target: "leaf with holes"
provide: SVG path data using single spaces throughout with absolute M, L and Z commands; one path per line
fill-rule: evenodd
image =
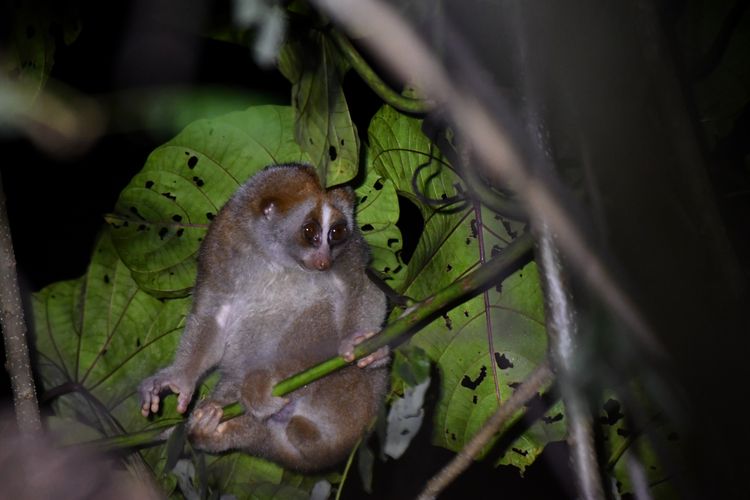
M 372 256 L 371 267 L 386 277 L 388 285 L 395 289 L 400 286 L 399 281 L 405 274 L 401 272 L 403 267 L 398 257 L 402 247 L 402 240 L 400 231 L 396 225 L 399 217 L 399 207 L 396 192 L 391 181 L 383 178 L 373 169 L 367 169 L 365 173 L 365 179 L 355 191 L 358 203 L 356 217 L 361 231 L 371 250 Z
M 546 341 L 542 296 L 535 266 L 533 262 L 510 276 L 502 284 L 458 306 L 426 327 L 411 339 L 410 344 L 423 348 L 440 369 L 441 396 L 436 409 L 434 443 L 458 451 L 497 408 L 546 356 Z M 476 207 L 458 200 L 444 207 L 437 205 L 441 200 L 449 202 L 462 192 L 461 181 L 421 132 L 421 122 L 385 106 L 374 116 L 369 129 L 371 167 L 394 184 L 399 194 L 407 197 L 417 205 L 424 220 L 424 229 L 409 263 L 399 291 L 418 300 L 424 299 L 463 276 L 503 249 L 523 228 L 517 223 L 505 220 L 483 207 Z M 500 464 L 512 464 L 522 469 L 533 462 L 548 441 L 563 438 L 564 428 L 560 404 L 550 406 L 540 400 L 534 409 L 544 412 L 544 417 L 527 429 L 519 422 L 512 422 L 505 454 L 498 459 Z M 412 178 L 416 178 L 417 194 L 412 187 Z
M 117 256 L 109 236 L 106 231 L 99 239 L 87 272 L 82 278 L 53 284 L 34 294 L 33 303 L 36 349 L 39 355 L 39 368 L 44 391 L 65 394 L 55 399 L 55 413 L 62 417 L 75 417 L 97 428 L 105 435 L 143 428 L 148 422 L 140 416 L 140 407 L 135 392 L 140 381 L 145 375 L 153 372 L 172 356 L 182 329 L 188 299 L 161 301 L 139 289 L 128 269 Z M 165 414 L 174 415 L 173 406 L 166 409 Z
M 602 429 L 603 450 L 609 453 L 607 469 L 613 480 L 613 484 L 621 496 L 633 495 L 637 489 L 631 476 L 633 465 L 640 464 L 646 482 L 650 487 L 652 498 L 666 499 L 679 498 L 673 481 L 670 481 L 671 471 L 675 469 L 675 464 L 665 468 L 663 461 L 685 456 L 685 450 L 681 449 L 680 436 L 660 411 L 655 411 L 647 406 L 639 408 L 639 415 L 650 414 L 648 421 L 644 423 L 644 428 L 634 427 L 634 418 L 626 418 L 627 411 L 616 397 L 608 397 L 600 408 L 598 422 Z M 636 389 L 634 401 L 640 400 L 641 393 Z M 658 443 L 658 453 L 654 443 Z
M 328 186 L 346 183 L 356 176 L 359 163 L 359 140 L 342 87 L 343 76 L 348 68 L 344 58 L 338 56 L 337 49 L 329 37 L 318 31 L 312 29 L 301 39 L 292 38 L 283 46 L 279 56 L 279 69 L 292 84 L 292 102 L 295 112 L 295 134 L 297 141 L 309 156 Z
M 199 120 L 187 126 L 180 134 L 151 153 L 142 169 L 121 192 L 113 213 L 106 217 L 113 230 L 113 240 L 120 256 L 131 271 L 138 285 L 153 295 L 161 297 L 185 296 L 195 281 L 197 252 L 211 220 L 240 185 L 254 173 L 267 165 L 306 161 L 306 157 L 294 140 L 292 111 L 290 107 L 269 105 L 256 107 L 210 119 Z

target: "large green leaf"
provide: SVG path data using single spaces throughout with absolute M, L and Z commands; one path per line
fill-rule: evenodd
M 241 184 L 254 173 L 267 165 L 306 161 L 306 157 L 294 140 L 292 111 L 288 106 L 255 106 L 246 110 L 192 123 L 173 139 L 152 152 L 141 172 L 136 175 L 121 193 L 113 214 L 107 218 L 113 229 L 113 240 L 119 254 L 130 270 L 139 286 L 157 296 L 166 297 L 185 296 L 195 280 L 197 251 L 212 218 Z
M 350 115 L 348 106 L 341 83 L 347 67 L 344 59 L 338 56 L 336 47 L 326 35 L 316 30 L 310 30 L 303 39 L 292 38 L 283 47 L 279 56 L 279 69 L 292 84 L 292 101 L 295 111 L 295 133 L 298 142 L 307 153 L 328 187 L 350 181 L 357 174 L 359 161 L 359 139 Z
M 436 409 L 434 443 L 458 451 L 515 388 L 546 356 L 546 343 L 542 297 L 535 265 L 530 264 L 505 280 L 503 284 L 457 307 L 419 332 L 410 342 L 425 350 L 440 369 L 441 396 Z M 442 209 L 424 201 L 450 198 L 458 194 L 461 181 L 442 160 L 421 131 L 419 120 L 402 115 L 386 105 L 374 116 L 369 130 L 370 160 L 373 168 L 385 178 L 391 180 L 400 194 L 408 197 L 417 204 L 425 220 L 424 232 L 410 261 L 399 291 L 418 300 L 423 299 L 468 273 L 505 247 L 522 228 L 517 224 L 504 220 L 485 209 L 466 204 L 450 209 Z M 499 463 L 515 465 L 521 469 L 532 462 L 548 441 L 562 438 L 564 434 L 561 407 L 556 405 L 546 411 L 546 417 L 529 428 L 509 448 Z M 429 166 L 418 171 L 416 183 L 422 196 L 417 196 L 412 190 L 412 177 L 431 157 L 435 158 Z
M 363 182 L 356 190 L 358 202 L 357 211 L 357 221 L 362 233 L 369 245 L 372 253 L 372 260 L 370 266 L 387 277 L 389 285 L 395 289 L 399 288 L 399 281 L 406 273 L 400 272 L 402 267 L 397 255 L 402 247 L 401 233 L 396 224 L 399 217 L 399 206 L 395 188 L 392 181 L 382 178 L 373 168 L 368 168 L 365 173 L 365 178 Z
M 70 384 L 78 390 L 57 399 L 54 404 L 57 415 L 63 417 L 78 416 L 107 435 L 123 429 L 142 429 L 148 422 L 139 415 L 139 405 L 135 393 L 140 380 L 170 359 L 182 329 L 188 299 L 161 301 L 139 289 L 129 270 L 117 256 L 108 233 L 106 231 L 99 239 L 86 275 L 76 280 L 60 282 L 49 286 L 34 295 L 33 304 L 36 350 L 39 357 L 39 367 L 43 388 L 47 391 Z

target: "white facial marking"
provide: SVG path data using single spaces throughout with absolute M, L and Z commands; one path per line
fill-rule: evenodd
M 332 213 L 332 207 L 327 203 L 325 203 L 322 208 L 322 218 L 321 222 L 322 230 L 322 238 L 327 245 L 328 237 L 328 233 L 330 229 Z

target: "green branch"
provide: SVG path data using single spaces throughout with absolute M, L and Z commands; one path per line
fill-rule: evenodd
M 350 42 L 346 36 L 334 29 L 329 31 L 329 33 L 339 49 L 353 68 L 359 75 L 376 94 L 388 104 L 401 111 L 409 113 L 422 114 L 426 113 L 432 109 L 432 104 L 428 101 L 406 97 L 396 92 L 387 85 L 368 64 Z
M 167 440 L 174 427 L 181 422 L 185 422 L 185 418 L 168 418 L 157 422 L 152 428 L 142 431 L 114 436 L 77 444 L 75 446 L 89 447 L 104 452 L 114 451 L 126 449 L 137 449 L 157 445 Z M 222 422 L 238 416 L 244 413 L 244 409 L 240 403 L 233 403 L 223 408 Z
M 386 345 L 394 344 L 408 334 L 414 332 L 420 327 L 427 324 L 437 316 L 474 296 L 487 288 L 499 282 L 530 260 L 533 241 L 529 234 L 525 233 L 512 242 L 499 254 L 488 262 L 467 275 L 406 311 L 401 317 L 390 323 L 377 335 L 357 346 L 354 351 L 355 359 L 359 359 Z M 283 396 L 297 389 L 349 364 L 343 357 L 337 356 L 282 381 L 275 386 L 272 393 L 275 397 Z

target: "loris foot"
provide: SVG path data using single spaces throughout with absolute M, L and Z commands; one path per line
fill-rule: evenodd
M 188 421 L 187 428 L 188 436 L 192 442 L 202 448 L 206 448 L 205 443 L 215 443 L 217 439 L 223 432 L 225 424 L 221 422 L 223 415 L 223 409 L 217 402 L 209 400 L 204 402 L 193 410 Z
M 370 332 L 356 332 L 342 340 L 339 346 L 338 352 L 347 362 L 351 362 L 355 359 L 354 350 L 356 346 L 379 333 L 372 331 Z M 389 360 L 390 350 L 388 346 L 383 346 L 376 351 L 362 358 L 357 361 L 357 366 L 361 368 L 370 367 L 376 368 L 386 365 Z

